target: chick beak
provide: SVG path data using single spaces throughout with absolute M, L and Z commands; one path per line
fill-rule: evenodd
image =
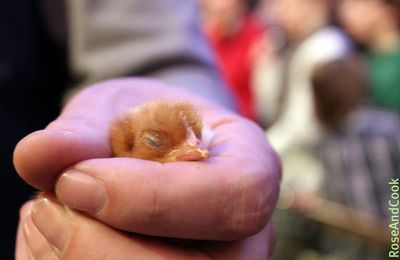
M 176 160 L 179 161 L 200 161 L 208 158 L 209 156 L 209 151 L 203 147 L 200 141 L 194 134 L 191 128 L 188 132 L 188 136 L 182 146 L 176 154 Z

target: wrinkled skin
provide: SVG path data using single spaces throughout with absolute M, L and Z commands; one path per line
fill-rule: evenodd
M 132 259 L 133 255 L 139 259 L 266 259 L 271 250 L 274 239 L 273 230 L 270 220 L 278 196 L 280 179 L 280 162 L 267 142 L 263 133 L 255 124 L 190 93 L 150 80 L 130 78 L 103 82 L 88 88 L 73 98 L 67 105 L 60 116 L 45 129 L 28 135 L 17 145 L 14 156 L 14 162 L 20 176 L 28 183 L 41 190 L 54 190 L 56 199 L 51 195 L 46 195 L 50 204 L 36 198 L 35 210 L 31 211 L 32 203 L 28 203 L 22 208 L 18 234 L 16 259 L 41 259 L 47 256 L 51 259 Z M 128 158 L 110 158 L 111 152 L 108 136 L 109 125 L 115 115 L 141 103 L 159 99 L 191 101 L 204 119 L 204 123 L 213 129 L 215 136 L 211 143 L 210 159 L 200 162 L 182 162 L 162 164 L 157 162 Z M 186 248 L 172 245 L 152 236 L 164 236 L 198 240 L 210 240 L 214 241 L 199 243 L 196 248 Z M 49 209 L 58 210 L 50 222 L 46 213 Z M 69 224 L 67 228 L 59 226 L 66 213 Z M 132 235 L 131 231 L 149 236 Z M 45 231 L 41 221 L 47 221 Z M 65 204 L 68 208 L 63 207 L 58 203 Z

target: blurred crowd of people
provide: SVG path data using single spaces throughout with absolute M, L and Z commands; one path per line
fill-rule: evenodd
M 390 240 L 387 222 L 390 218 L 387 203 L 390 195 L 389 180 L 400 175 L 400 0 L 263 0 L 259 1 L 241 0 L 201 0 L 204 30 L 219 60 L 220 70 L 236 96 L 238 106 L 241 113 L 264 127 L 270 142 L 281 156 L 283 164 L 283 178 L 279 208 L 275 214 L 278 227 L 278 244 L 274 259 L 385 259 Z M 328 227 L 334 232 L 325 232 Z

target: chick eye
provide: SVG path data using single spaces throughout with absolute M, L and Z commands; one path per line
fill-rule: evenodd
M 148 146 L 152 148 L 157 148 L 161 146 L 161 143 L 159 139 L 155 137 L 147 137 L 145 141 Z

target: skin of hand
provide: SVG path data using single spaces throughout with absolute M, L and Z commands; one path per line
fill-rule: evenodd
M 108 81 L 89 87 L 76 96 L 68 103 L 59 117 L 44 129 L 33 133 L 24 138 L 17 146 L 14 153 L 14 163 L 19 174 L 26 182 L 43 191 L 54 191 L 59 201 L 70 208 L 80 210 L 95 219 L 116 229 L 154 236 L 164 236 L 190 239 L 211 240 L 241 240 L 257 233 L 264 229 L 275 207 L 279 191 L 280 177 L 280 162 L 266 140 L 262 130 L 256 124 L 186 91 L 166 85 L 156 81 L 133 78 Z M 206 124 L 212 128 L 215 134 L 210 146 L 210 156 L 207 160 L 199 162 L 174 162 L 163 164 L 157 162 L 130 158 L 111 158 L 111 149 L 109 141 L 109 125 L 115 116 L 142 103 L 159 99 L 179 101 L 191 100 Z
M 112 228 L 85 215 L 58 204 L 51 196 L 47 195 L 46 199 L 42 198 L 26 203 L 20 211 L 20 222 L 17 235 L 16 260 L 47 259 L 125 259 L 172 259 L 176 260 L 185 259 L 225 259 L 229 260 L 238 259 L 244 259 L 249 260 L 268 259 L 274 240 L 274 230 L 270 224 L 257 234 L 241 241 L 229 242 L 216 242 L 206 241 L 197 244 L 196 248 L 181 247 L 167 243 L 161 239 L 134 234 L 128 234 Z M 54 221 L 49 221 L 50 216 Z

